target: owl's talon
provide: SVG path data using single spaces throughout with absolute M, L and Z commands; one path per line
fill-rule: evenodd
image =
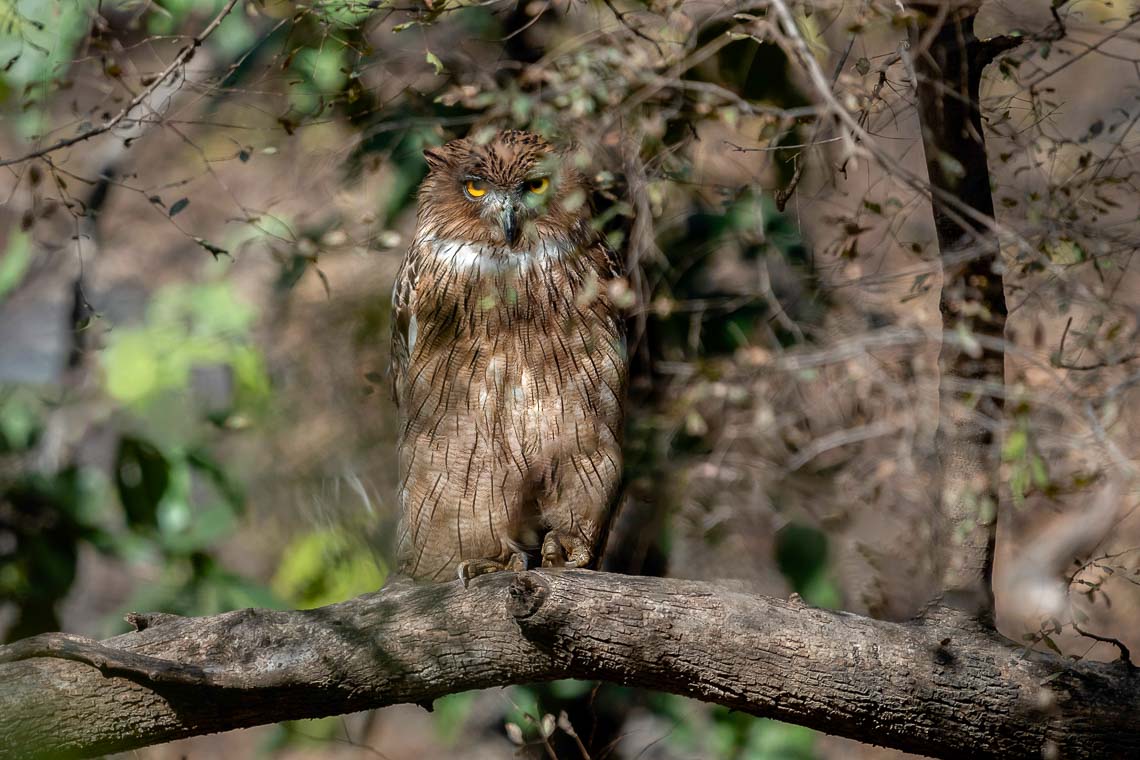
M 464 588 L 468 588 L 471 580 L 478 576 L 505 570 L 520 571 L 527 569 L 525 556 L 517 552 L 513 552 L 505 562 L 495 559 L 471 559 L 461 561 L 457 568 L 457 576 L 462 581 Z
M 551 530 L 545 536 L 542 547 L 542 567 L 561 567 L 574 568 L 590 566 L 592 559 L 591 550 L 587 543 L 577 536 Z
M 457 568 L 457 576 L 462 582 L 465 589 L 469 587 L 470 581 L 475 577 L 504 569 L 503 564 L 494 559 L 474 559 L 461 561 Z

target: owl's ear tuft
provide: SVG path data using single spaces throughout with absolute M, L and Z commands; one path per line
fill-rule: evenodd
M 439 169 L 447 166 L 448 162 L 445 156 L 442 146 L 432 146 L 424 149 L 423 154 L 428 166 L 432 169 Z

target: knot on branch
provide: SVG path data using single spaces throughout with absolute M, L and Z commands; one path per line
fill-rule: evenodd
M 516 575 L 508 590 L 507 608 L 510 614 L 518 620 L 523 620 L 535 614 L 549 596 L 550 590 L 549 583 L 538 574 L 533 572 L 521 572 Z
M 185 619 L 183 616 L 174 614 L 157 612 L 130 612 L 125 615 L 124 620 L 130 624 L 137 631 L 142 631 L 160 625 L 177 620 Z

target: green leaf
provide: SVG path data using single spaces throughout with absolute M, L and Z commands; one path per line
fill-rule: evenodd
M 748 729 L 747 742 L 741 757 L 747 760 L 816 760 L 815 743 L 818 735 L 808 728 L 766 719 L 756 719 L 751 721 Z
M 204 474 L 217 489 L 234 513 L 243 512 L 245 499 L 244 493 L 240 485 L 204 450 L 195 450 L 187 453 L 187 462 L 196 470 Z
M 1009 486 L 1014 502 L 1020 504 L 1023 500 L 1029 488 L 1029 469 L 1023 464 L 1019 464 L 1013 467 L 1009 479 Z
M 226 504 L 215 504 L 202 508 L 192 508 L 181 501 L 177 507 L 185 510 L 184 521 L 176 530 L 172 529 L 163 534 L 163 546 L 169 551 L 188 554 L 209 549 L 234 532 L 237 522 L 233 511 Z
M 433 724 L 436 734 L 442 742 L 448 745 L 453 745 L 465 734 L 464 727 L 474 705 L 476 693 L 468 691 L 449 695 L 436 699 L 433 704 L 432 716 Z
M 813 576 L 802 586 L 801 595 L 806 602 L 815 607 L 834 609 L 840 607 L 842 600 L 838 587 L 825 572 L 820 572 Z
M 942 172 L 947 178 L 956 184 L 956 181 L 965 176 L 965 169 L 962 163 L 955 157 L 945 152 L 939 151 L 937 158 Z
M 141 400 L 150 394 L 158 384 L 159 368 L 157 358 L 154 354 L 149 336 L 144 333 L 119 333 L 112 338 L 110 344 L 101 356 L 105 374 L 105 386 L 108 393 L 118 401 L 128 404 Z
M 564 679 L 555 681 L 550 683 L 551 692 L 558 698 L 567 700 L 576 699 L 584 696 L 594 689 L 594 682 L 570 679 Z
M 1032 482 L 1036 488 L 1045 489 L 1049 486 L 1050 481 L 1047 466 L 1044 460 L 1038 456 L 1032 456 L 1029 461 Z
M 348 79 L 346 72 L 349 68 L 344 45 L 334 44 L 331 40 L 320 48 L 303 48 L 293 60 L 293 68 L 302 73 L 319 93 L 333 93 L 339 91 Z
M 426 59 L 427 63 L 433 66 L 435 71 L 436 75 L 444 74 L 445 70 L 443 63 L 434 53 L 429 50 L 426 53 Z
M 1063 238 L 1045 245 L 1045 251 L 1052 261 L 1061 265 L 1071 265 L 1080 263 L 1088 259 L 1084 248 L 1074 241 Z
M 239 54 L 249 49 L 257 41 L 257 33 L 252 24 L 245 13 L 232 12 L 226 17 L 215 31 L 211 41 L 215 45 L 221 49 L 223 57 L 228 60 L 237 58 Z
M 1025 457 L 1028 447 L 1028 437 L 1026 432 L 1021 429 L 1014 429 L 1007 437 L 1002 448 L 1002 457 L 1003 461 L 1009 462 L 1021 460 Z
M 25 232 L 15 229 L 10 235 L 4 250 L 0 255 L 0 301 L 21 282 L 31 260 L 32 248 L 29 237 Z

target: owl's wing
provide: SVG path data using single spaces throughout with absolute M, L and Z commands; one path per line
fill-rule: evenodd
M 390 365 L 389 370 L 392 397 L 398 408 L 402 404 L 401 392 L 407 373 L 410 356 L 416 336 L 416 325 L 414 313 L 414 302 L 417 273 L 416 260 L 413 249 L 404 259 L 397 273 L 393 287 L 392 302 Z

